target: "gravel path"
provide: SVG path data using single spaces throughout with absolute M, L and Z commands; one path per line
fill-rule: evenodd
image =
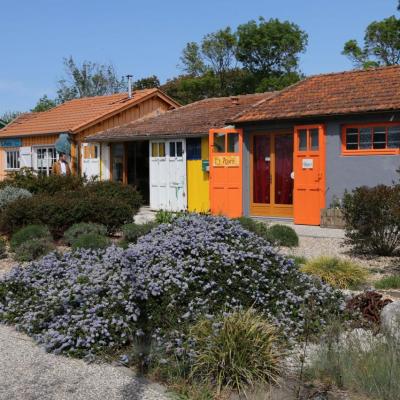
M 87 364 L 81 360 L 72 359 L 47 353 L 33 342 L 28 336 L 18 332 L 13 328 L 9 326 L 0 325 L 0 400 L 127 400 L 166 400 L 170 398 L 162 387 L 156 384 L 150 383 L 138 378 L 127 368 L 117 367 L 106 364 Z

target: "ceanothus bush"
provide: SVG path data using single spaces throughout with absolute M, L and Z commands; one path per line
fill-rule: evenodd
M 291 337 L 302 334 L 306 323 L 316 329 L 325 323 L 328 316 L 340 312 L 343 302 L 340 293 L 300 272 L 291 260 L 280 255 L 262 238 L 242 228 L 238 222 L 219 217 L 189 214 L 176 220 L 171 224 L 160 225 L 125 250 L 112 246 L 103 251 L 80 250 L 62 255 L 51 254 L 25 267 L 16 267 L 0 281 L 0 321 L 13 324 L 33 337 L 50 351 L 70 353 L 82 356 L 88 356 L 106 348 L 123 347 L 138 337 L 152 338 L 166 346 L 178 347 L 188 327 L 201 316 L 211 318 L 215 315 L 241 308 L 254 307 L 282 329 L 284 335 Z

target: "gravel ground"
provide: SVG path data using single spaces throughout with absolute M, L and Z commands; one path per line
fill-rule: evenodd
M 88 364 L 80 360 L 55 355 L 47 353 L 33 342 L 28 336 L 18 332 L 13 328 L 9 326 L 0 325 L 0 400 L 98 400 L 102 399 L 111 400 L 166 400 L 170 398 L 166 393 L 164 388 L 156 384 L 150 383 L 136 377 L 129 369 L 105 364 Z
M 305 257 L 306 259 L 310 259 L 322 256 L 329 256 L 349 259 L 357 263 L 367 269 L 370 273 L 370 281 L 372 282 L 378 279 L 382 278 L 382 276 L 400 272 L 400 259 L 397 257 L 380 257 L 376 256 L 372 257 L 362 256 L 356 256 L 350 252 L 350 248 L 344 244 L 342 238 L 332 237 L 328 238 L 320 237 L 303 236 L 299 235 L 299 247 L 290 249 L 291 248 L 281 248 L 281 252 L 286 255 L 295 257 Z

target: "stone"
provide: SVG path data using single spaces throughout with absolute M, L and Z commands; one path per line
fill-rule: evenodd
M 396 338 L 400 340 L 400 301 L 395 301 L 390 303 L 384 307 L 381 313 L 381 323 L 383 330 L 394 336 Z

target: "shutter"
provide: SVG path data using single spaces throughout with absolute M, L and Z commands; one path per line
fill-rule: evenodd
M 19 152 L 20 150 L 20 168 L 32 168 L 32 148 L 30 147 L 20 147 Z

